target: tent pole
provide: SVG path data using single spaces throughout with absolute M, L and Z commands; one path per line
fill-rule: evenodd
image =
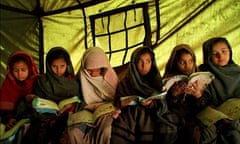
M 42 22 L 41 17 L 38 16 L 39 28 L 39 70 L 42 75 L 44 72 L 44 54 L 43 39 L 43 26 Z

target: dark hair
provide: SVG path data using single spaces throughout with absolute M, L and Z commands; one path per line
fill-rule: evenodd
M 49 52 L 47 56 L 46 61 L 51 65 L 54 60 L 62 58 L 67 62 L 68 65 L 70 61 L 70 57 L 66 50 L 60 47 L 55 47 L 53 48 L 49 51 Z
M 147 53 L 150 54 L 151 57 L 151 61 L 154 61 L 154 54 L 151 48 L 150 48 L 146 46 L 145 46 L 141 48 L 138 48 L 135 52 L 134 58 L 135 56 L 136 58 L 134 62 L 136 65 L 140 59 L 140 56 Z
M 220 42 L 222 42 L 226 44 L 230 51 L 230 58 L 228 63 L 234 63 L 232 59 L 232 49 L 230 44 L 226 38 L 222 37 L 216 37 L 209 39 L 203 43 L 203 60 L 206 65 L 208 63 L 208 59 L 209 59 L 212 53 L 212 49 L 214 45 Z
M 19 61 L 26 63 L 28 66 L 29 68 L 28 61 L 24 56 L 20 55 L 15 55 L 17 56 L 13 56 L 9 62 L 8 64 L 11 70 L 13 67 L 13 65 L 17 62 L 21 62 Z

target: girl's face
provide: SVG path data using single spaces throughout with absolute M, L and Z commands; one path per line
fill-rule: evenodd
M 192 55 L 188 53 L 185 53 L 181 54 L 181 55 L 178 61 L 177 62 L 177 66 L 179 71 L 187 75 L 189 75 L 193 72 L 194 66 L 194 61 Z
M 87 73 L 88 72 L 90 76 L 95 77 L 100 76 L 102 72 L 101 68 L 97 68 L 99 69 L 87 69 Z
M 141 55 L 137 64 L 137 68 L 140 74 L 143 76 L 147 74 L 148 74 L 151 69 L 152 64 L 151 55 L 148 53 L 143 54 Z
M 54 74 L 60 77 L 60 76 L 64 75 L 65 71 L 66 73 L 67 68 L 67 64 L 64 58 L 58 58 L 60 59 L 56 59 L 52 61 L 51 65 L 51 69 Z
M 216 43 L 214 46 L 213 44 L 212 53 L 211 55 L 213 64 L 219 66 L 223 66 L 227 65 L 230 59 L 230 51 L 227 45 L 223 42 L 218 42 L 220 43 Z
M 18 61 L 20 62 L 15 62 L 13 65 L 12 70 L 13 76 L 19 81 L 23 81 L 27 79 L 29 74 L 29 72 L 28 65 L 23 61 Z

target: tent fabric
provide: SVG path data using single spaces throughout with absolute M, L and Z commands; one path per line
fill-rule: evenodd
M 128 62 L 133 51 L 137 47 L 144 44 L 152 45 L 156 54 L 157 63 L 162 74 L 171 51 L 175 45 L 182 43 L 186 43 L 193 47 L 197 57 L 197 64 L 202 63 L 202 43 L 207 39 L 211 37 L 220 36 L 226 37 L 231 43 L 233 50 L 233 59 L 236 63 L 240 64 L 239 34 L 240 30 L 240 1 L 236 0 L 181 0 L 177 1 L 173 0 L 98 0 L 53 0 L 49 1 L 43 0 L 0 0 L 0 7 L 0 85 L 6 74 L 6 65 L 7 57 L 15 50 L 21 49 L 27 51 L 32 54 L 41 72 L 44 72 L 44 64 L 45 57 L 50 48 L 57 46 L 61 46 L 67 49 L 71 57 L 76 72 L 80 66 L 80 61 L 84 51 L 88 48 L 95 45 L 103 48 L 108 55 L 112 66 L 116 67 Z M 121 11 L 124 9 L 131 9 L 127 11 Z M 106 17 L 101 17 L 104 13 Z M 137 25 L 140 27 L 133 28 Z

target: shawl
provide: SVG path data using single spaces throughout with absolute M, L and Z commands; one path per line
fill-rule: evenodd
M 70 56 L 66 50 L 64 48 L 60 47 L 53 47 L 48 53 L 46 57 L 46 74 L 41 76 L 38 80 L 37 79 L 36 85 L 34 88 L 34 94 L 35 94 L 40 97 L 58 102 L 67 98 L 80 95 L 79 90 L 79 85 L 77 81 L 74 76 L 74 72 Z M 63 58 L 65 59 L 67 63 L 67 67 L 66 71 L 64 75 L 60 77 L 54 74 L 51 69 L 51 62 L 56 59 L 58 59 L 59 58 Z
M 169 77 L 180 74 L 184 74 L 182 72 L 178 70 L 177 61 L 179 60 L 179 56 L 178 52 L 182 51 L 186 51 L 188 53 L 192 55 L 194 63 L 194 68 L 192 72 L 196 72 L 197 71 L 196 58 L 195 54 L 191 47 L 189 45 L 185 44 L 180 44 L 176 46 L 175 46 L 173 50 L 172 51 L 165 68 L 164 78 Z
M 88 104 L 105 101 L 111 101 L 114 99 L 115 91 L 119 81 L 117 75 L 111 66 L 107 57 L 105 53 L 101 48 L 97 47 L 94 47 L 87 49 L 84 54 L 81 61 L 81 66 L 79 72 L 83 97 L 84 101 Z M 101 76 L 93 77 L 88 74 L 87 69 L 100 69 L 104 68 L 104 74 Z
M 38 76 L 38 72 L 37 67 L 31 55 L 30 55 L 24 51 L 18 50 L 19 51 L 14 51 L 9 57 L 7 63 L 7 74 L 5 79 L 1 87 L 0 92 L 0 110 L 6 110 L 10 111 L 14 110 L 15 107 L 20 98 L 25 96 L 28 94 L 32 93 L 33 84 Z M 22 57 L 27 63 L 29 72 L 29 76 L 28 77 L 25 81 L 21 82 L 17 81 L 13 76 L 11 67 L 12 59 L 17 56 Z
M 204 57 L 203 63 L 200 67 L 201 70 L 207 70 L 211 72 L 215 75 L 215 79 L 213 81 L 209 86 L 207 90 L 208 90 L 210 94 L 213 99 L 213 102 L 217 105 L 221 104 L 221 103 L 230 98 L 238 97 L 239 99 L 240 95 L 240 66 L 234 63 L 232 59 L 232 49 L 226 38 L 220 37 L 215 37 L 208 40 L 203 43 L 203 59 Z M 212 63 L 211 58 L 212 47 L 219 42 L 225 42 L 228 47 L 230 51 L 230 59 L 228 64 L 224 66 L 217 66 Z
M 162 79 L 159 71 L 157 67 L 154 53 L 151 48 L 145 46 L 143 47 L 137 48 L 132 54 L 130 64 L 127 70 L 127 71 L 121 80 L 117 89 L 117 97 L 119 98 L 124 96 L 135 95 L 142 96 L 140 97 L 146 98 L 152 95 L 157 92 L 161 92 L 162 88 Z M 146 52 L 150 53 L 152 57 L 152 64 L 151 69 L 147 75 L 143 76 L 141 76 L 137 69 L 137 63 L 141 55 Z

